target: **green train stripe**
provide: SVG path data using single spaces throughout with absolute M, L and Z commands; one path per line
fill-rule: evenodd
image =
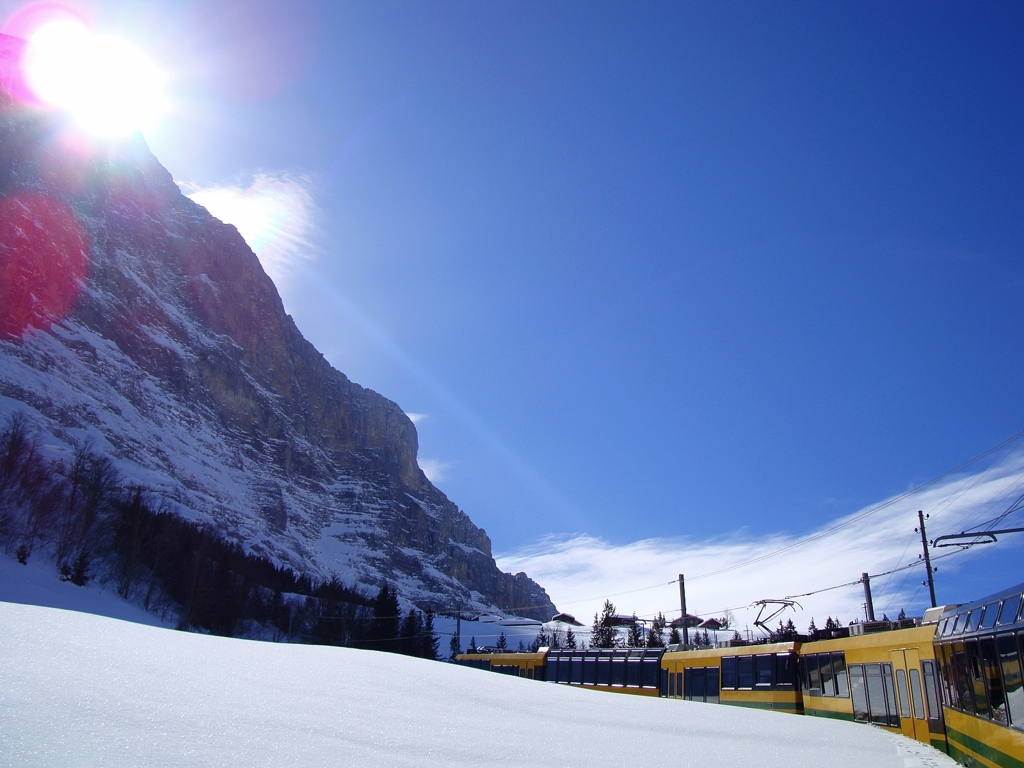
M 953 756 L 966 765 L 981 765 L 977 761 L 956 747 L 961 746 L 1004 768 L 1024 768 L 1024 761 L 1007 754 L 956 730 L 950 727 L 947 722 L 946 728 L 951 750 L 960 754 Z M 960 755 L 971 760 L 961 759 Z M 954 740 L 960 744 L 955 744 Z
M 848 713 L 825 710 L 811 709 L 805 707 L 804 714 L 811 716 L 850 721 L 854 721 L 854 717 L 852 713 Z
M 799 706 L 792 702 L 766 702 L 748 701 L 720 700 L 720 703 L 725 705 L 768 710 L 780 711 L 795 714 L 800 714 L 802 710 L 795 708 Z

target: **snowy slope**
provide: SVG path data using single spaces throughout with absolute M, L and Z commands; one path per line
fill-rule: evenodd
M 792 766 L 898 768 L 956 765 L 933 748 L 862 725 L 720 706 L 592 692 L 405 657 L 333 647 L 279 645 L 183 633 L 69 611 L 0 603 L 0 762 L 7 766 L 292 765 L 428 766 L 559 765 L 581 761 L 590 767 L 670 760 L 692 765 Z

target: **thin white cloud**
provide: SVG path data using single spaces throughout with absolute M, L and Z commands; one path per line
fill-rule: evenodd
M 784 533 L 755 537 L 739 531 L 718 539 L 650 538 L 618 546 L 590 535 L 548 536 L 531 546 L 495 556 L 502 571 L 525 572 L 545 587 L 559 609 L 573 614 L 587 625 L 608 596 L 622 613 L 649 616 L 663 610 L 668 618 L 679 615 L 678 573 L 686 575 L 687 612 L 708 618 L 731 608 L 741 632 L 746 624 L 752 629 L 757 610 L 747 608 L 754 600 L 790 596 L 857 580 L 863 572 L 879 574 L 917 560 L 921 540 L 915 532 L 918 509 L 930 511 L 929 535 L 965 529 L 997 515 L 1024 490 L 1024 455 L 1015 453 L 981 473 L 951 478 L 905 497 L 894 497 L 887 506 L 865 517 L 868 508 L 831 522 L 806 538 Z M 830 614 L 845 622 L 862 617 L 863 591 L 858 585 L 796 599 L 804 608 L 793 620 L 802 629 L 813 615 L 819 627 Z M 917 568 L 872 581 L 874 604 L 878 618 L 886 608 L 892 618 L 902 607 L 919 609 L 928 593 L 917 590 L 925 574 Z M 778 556 L 721 573 L 723 569 L 742 564 L 816 535 L 814 539 Z M 956 570 L 957 556 L 941 562 L 942 578 Z
M 415 424 L 416 424 L 429 418 L 428 414 L 414 413 L 406 413 L 409 419 Z
M 420 467 L 429 480 L 433 483 L 437 483 L 442 481 L 448 477 L 448 470 L 452 467 L 451 463 L 433 459 L 420 458 L 418 461 Z
M 292 268 L 297 262 L 310 258 L 315 227 L 315 207 L 307 179 L 261 173 L 255 176 L 249 187 L 222 185 L 204 187 L 181 181 L 179 185 L 190 199 L 203 206 L 213 215 L 226 223 L 234 225 L 261 262 L 268 275 L 280 286 L 289 276 Z

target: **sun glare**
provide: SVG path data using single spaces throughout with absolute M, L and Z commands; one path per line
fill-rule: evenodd
M 96 35 L 78 20 L 60 19 L 43 24 L 31 34 L 23 62 L 23 69 L 28 86 L 41 101 L 69 111 L 82 128 L 97 135 L 117 136 L 148 128 L 164 109 L 162 90 L 164 76 L 142 52 L 120 38 Z

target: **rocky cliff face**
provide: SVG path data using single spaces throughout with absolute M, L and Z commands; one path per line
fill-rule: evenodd
M 454 604 L 501 609 L 546 621 L 556 610 L 543 589 L 525 576 L 499 572 L 486 534 L 426 479 L 418 465 L 416 427 L 395 403 L 346 379 L 300 334 L 262 266 L 235 229 L 184 197 L 141 139 L 97 143 L 74 133 L 59 114 L 24 107 L 0 92 L 0 414 L 24 409 L 57 451 L 88 440 L 115 459 L 123 474 L 167 499 L 184 516 L 209 523 L 247 549 L 321 578 L 332 575 L 372 588 L 386 579 L 419 606 Z

